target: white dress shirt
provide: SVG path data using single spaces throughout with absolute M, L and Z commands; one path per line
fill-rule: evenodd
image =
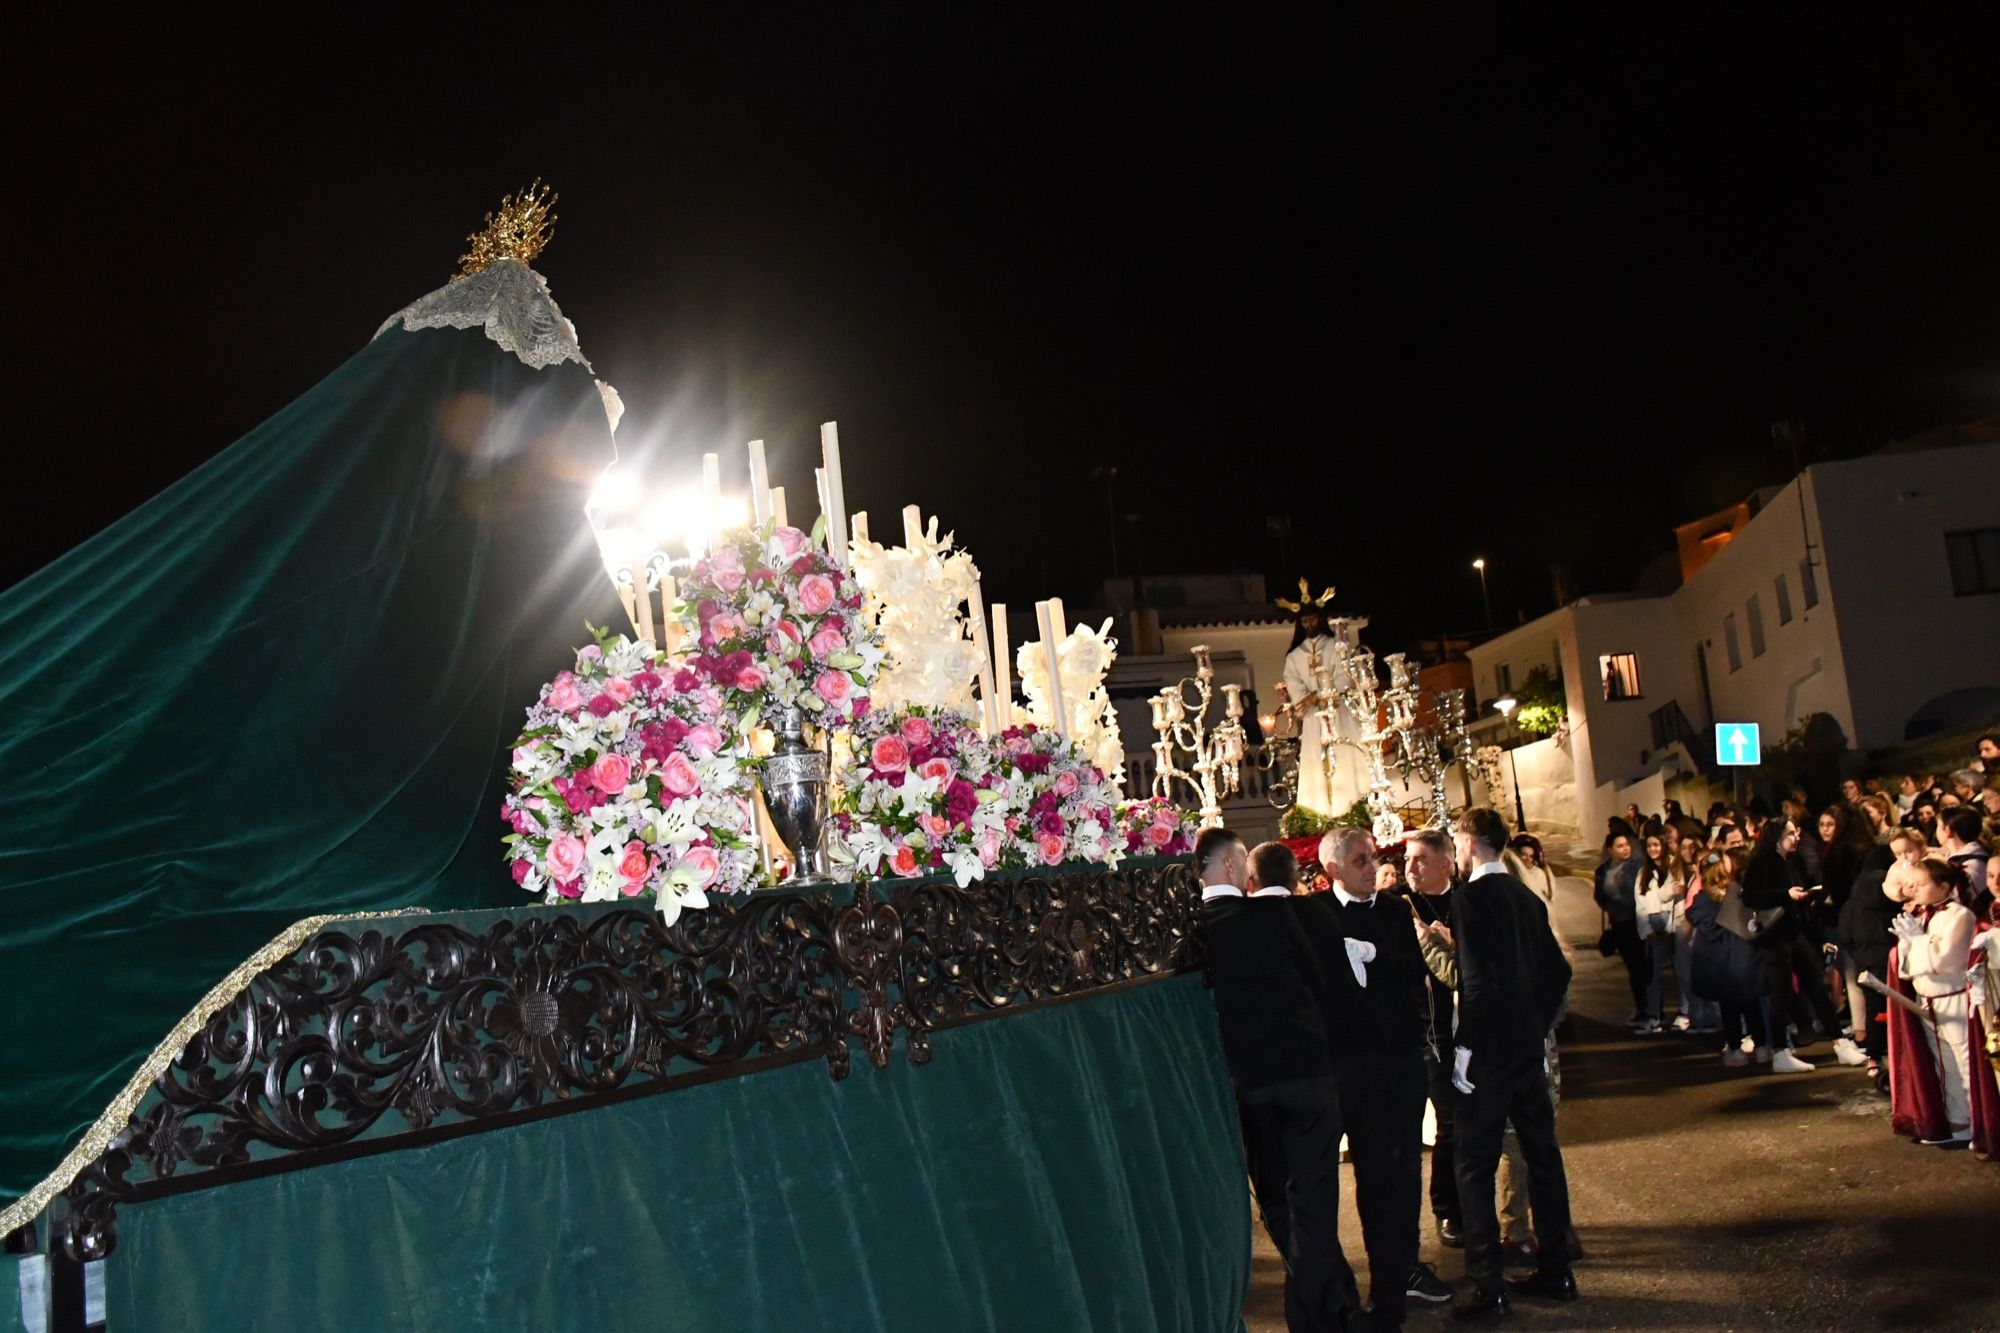
M 1376 958 L 1376 946 L 1370 941 L 1345 938 L 1344 943 L 1352 971 L 1359 986 L 1365 989 L 1368 983 L 1365 966 Z M 1330 889 L 1343 906 L 1361 905 L 1371 908 L 1380 895 L 1380 891 L 1361 897 L 1348 894 L 1336 879 Z
M 1242 887 L 1228 884 L 1205 885 L 1203 887 L 1203 902 L 1231 896 L 1240 897 L 1245 896 Z M 1289 889 L 1280 886 L 1258 889 L 1247 895 L 1254 898 L 1261 897 L 1291 896 Z

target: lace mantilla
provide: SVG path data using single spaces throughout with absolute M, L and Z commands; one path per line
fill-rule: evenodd
M 400 323 L 406 331 L 440 328 L 466 329 L 481 326 L 488 338 L 536 370 L 570 360 L 591 368 L 581 351 L 573 325 L 562 315 L 540 274 L 516 260 L 503 258 L 414 302 L 385 321 L 375 336 Z

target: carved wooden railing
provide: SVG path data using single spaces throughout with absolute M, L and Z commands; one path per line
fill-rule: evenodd
M 933 1031 L 1197 967 L 1199 888 L 1185 861 L 1139 861 L 1117 869 L 1007 875 L 960 889 L 947 881 L 759 894 L 681 916 L 672 926 L 645 910 L 529 909 L 478 932 L 414 916 L 363 931 L 328 928 L 258 977 L 185 1046 L 103 1153 L 83 1169 L 50 1212 L 57 1259 L 74 1265 L 102 1258 L 114 1249 L 119 1205 L 423 1143 L 822 1057 L 836 1080 L 849 1075 L 853 1042 L 876 1069 L 889 1064 L 899 1030 L 910 1062 L 927 1063 Z

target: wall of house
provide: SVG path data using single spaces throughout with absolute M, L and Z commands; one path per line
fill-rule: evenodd
M 1825 584 L 1837 612 L 1839 645 L 1852 702 L 1842 721 L 1851 742 L 1864 749 L 1902 742 L 1906 722 L 1929 701 L 1954 689 L 2000 689 L 2000 593 L 1954 596 L 1945 547 L 1945 532 L 2000 527 L 2000 443 L 1885 454 L 1808 470 L 1808 496 L 1817 501 L 1818 531 L 1827 532 Z

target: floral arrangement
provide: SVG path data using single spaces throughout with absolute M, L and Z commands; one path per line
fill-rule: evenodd
M 725 706 L 747 727 L 772 706 L 799 707 L 819 727 L 847 727 L 868 713 L 870 692 L 884 657 L 879 637 L 863 622 L 863 591 L 812 537 L 794 527 L 770 526 L 724 534 L 682 582 L 677 616 L 687 632 L 688 668 L 713 685 Z
M 1000 863 L 1007 843 L 1008 788 L 995 769 L 993 752 L 965 712 L 913 706 L 901 710 L 874 709 L 858 723 L 851 739 L 852 758 L 843 766 L 835 827 L 844 855 L 863 875 L 911 876 L 946 868 L 963 888 Z
M 1108 636 L 1113 621 L 1107 618 L 1096 631 L 1079 624 L 1056 647 L 1068 733 L 1085 753 L 1116 785 L 1123 782 L 1124 744 L 1104 679 L 1116 655 L 1116 640 Z M 1048 685 L 1047 655 L 1039 641 L 1022 642 L 1016 653 L 1017 672 L 1028 701 L 1026 717 L 1045 729 L 1055 726 L 1055 718 Z
M 908 531 L 903 548 L 857 538 L 850 544 L 853 575 L 866 594 L 866 619 L 880 634 L 887 658 L 871 696 L 875 706 L 888 709 L 911 707 L 974 710 L 971 684 L 982 662 L 982 652 L 969 636 L 962 607 L 976 596 L 980 573 L 967 552 L 955 548 L 952 533 L 939 538 L 934 517 L 925 531 Z
M 1128 854 L 1174 856 L 1192 853 L 1200 828 L 1198 818 L 1162 796 L 1125 802 L 1118 810 L 1118 822 Z
M 994 766 L 1007 806 L 1006 826 L 1009 836 L 1001 851 L 1001 865 L 1051 866 L 1070 860 L 1115 866 L 1125 855 L 1125 841 L 1117 826 L 1118 790 L 1075 744 L 1046 729 L 1031 723 L 1004 730 L 994 748 Z
M 708 673 L 674 665 L 650 645 L 599 633 L 597 642 L 579 650 L 574 669 L 562 672 L 541 691 L 512 753 L 512 793 L 503 801 L 502 816 L 512 830 L 504 839 L 513 879 L 522 889 L 556 900 L 605 901 L 651 894 L 669 924 L 686 908 L 706 906 L 709 894 L 747 891 L 757 875 L 748 754 L 725 690 Z

